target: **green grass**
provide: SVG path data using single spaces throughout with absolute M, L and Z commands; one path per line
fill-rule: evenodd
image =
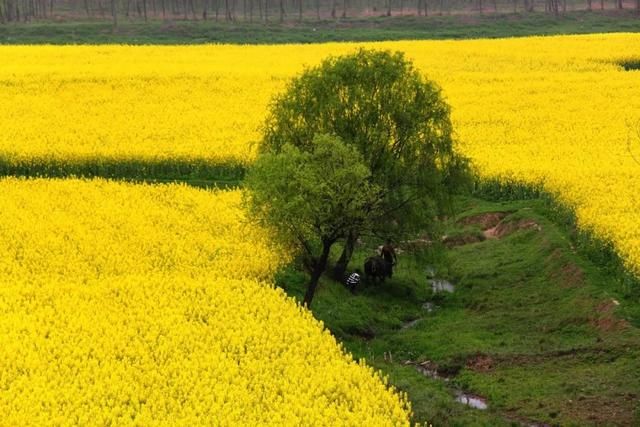
M 630 71 L 636 70 L 640 70 L 640 59 L 636 59 L 638 60 L 632 60 L 622 61 L 620 64 L 625 70 Z
M 637 293 L 626 292 L 617 278 L 579 253 L 568 229 L 559 226 L 551 220 L 555 215 L 544 200 L 497 202 L 467 199 L 459 202 L 460 217 L 486 212 L 507 212 L 501 227 L 514 231 L 504 237 L 445 249 L 439 245 L 415 246 L 400 255 L 398 268 L 392 280 L 380 285 L 367 285 L 353 296 L 340 284 L 324 279 L 312 306 L 313 312 L 356 357 L 363 358 L 389 376 L 392 383 L 409 394 L 418 421 L 430 421 L 438 425 L 507 425 L 528 420 L 561 425 L 640 424 L 640 299 Z M 439 276 L 449 279 L 456 287 L 454 294 L 432 295 L 424 274 L 428 265 L 436 266 Z M 301 298 L 307 276 L 290 268 L 278 276 L 278 282 L 289 294 Z M 456 374 L 449 383 L 424 377 L 412 366 L 403 364 L 408 360 L 420 362 L 429 360 L 443 371 Z M 487 398 L 490 405 L 487 411 L 471 409 L 454 401 L 455 389 L 466 390 Z M 443 224 L 447 234 L 478 234 L 480 225 Z M 369 242 L 358 249 L 352 266 L 360 266 L 377 242 Z M 421 307 L 426 301 L 438 305 L 430 314 Z M 422 319 L 411 328 L 402 328 L 413 319 Z
M 87 44 L 110 43 L 145 44 L 191 44 L 214 43 L 265 44 L 292 43 L 313 43 L 339 41 L 358 41 L 490 38 L 534 35 L 575 34 L 602 32 L 640 32 L 640 19 L 635 11 L 571 12 L 557 17 L 540 12 L 533 13 L 437 16 L 424 17 L 404 16 L 342 19 L 337 21 L 331 20 L 278 23 L 256 23 L 242 22 L 230 23 L 210 21 L 170 21 L 152 20 L 147 23 L 122 20 L 115 33 L 109 21 L 72 20 L 64 22 L 34 22 L 26 24 L 0 24 L 0 44 Z
M 155 183 L 182 182 L 198 187 L 231 187 L 239 185 L 245 173 L 245 165 L 230 163 L 216 163 L 191 159 L 156 159 L 118 158 L 87 158 L 67 160 L 52 158 L 35 158 L 27 160 L 15 159 L 0 155 L 0 176 L 44 177 L 49 178 L 83 177 L 87 178 L 100 177 L 110 179 L 117 179 Z

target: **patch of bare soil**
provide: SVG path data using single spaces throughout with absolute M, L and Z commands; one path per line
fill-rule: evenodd
M 365 341 L 369 341 L 375 338 L 375 333 L 372 329 L 368 328 L 359 328 L 355 327 L 345 331 L 351 335 L 356 336 L 364 340 Z
M 486 230 L 495 227 L 510 213 L 506 212 L 490 212 L 488 213 L 479 214 L 466 217 L 458 221 L 458 224 L 463 225 L 478 225 L 482 230 Z
M 597 361 L 608 362 L 612 362 L 637 350 L 627 345 L 602 347 L 595 345 L 595 346 L 575 348 L 563 350 L 550 351 L 531 354 L 513 354 L 488 356 L 492 362 L 492 369 L 497 369 L 510 367 L 543 364 L 555 361 L 559 362 L 570 361 L 577 359 L 586 359 L 591 363 Z
M 573 288 L 581 286 L 584 282 L 584 271 L 572 262 L 571 262 L 564 265 L 556 274 L 556 279 L 560 282 L 560 286 L 564 288 Z
M 495 362 L 491 356 L 483 354 L 478 354 L 471 357 L 466 361 L 466 366 L 467 368 L 476 372 L 488 372 L 492 370 Z
M 512 425 L 516 425 L 532 427 L 551 427 L 551 425 L 543 422 L 533 420 L 529 418 L 523 416 L 518 413 L 517 409 L 506 410 L 503 415 L 506 419 L 512 422 Z
M 626 329 L 630 326 L 628 321 L 615 316 L 615 309 L 618 305 L 615 300 L 608 300 L 600 303 L 596 308 L 596 312 L 594 317 L 590 322 L 591 325 L 601 332 L 605 332 L 620 331 Z
M 522 219 L 518 221 L 509 221 L 505 222 L 504 220 L 511 212 L 490 212 L 466 217 L 458 221 L 458 225 L 475 225 L 480 227 L 483 231 L 483 235 L 485 239 L 499 239 L 520 230 L 526 230 L 533 229 L 538 231 L 542 230 L 541 225 L 530 219 Z M 462 244 L 473 243 L 478 241 L 482 241 L 482 237 L 470 235 L 461 235 L 463 236 L 448 237 L 445 243 L 449 242 L 450 246 L 456 246 Z M 460 237 L 466 237 L 466 240 Z
M 556 248 L 546 257 L 546 262 L 549 263 L 555 262 L 563 259 L 563 252 L 560 248 Z
M 546 258 L 546 264 L 549 265 L 555 266 L 549 275 L 549 279 L 559 284 L 563 288 L 574 288 L 583 286 L 585 282 L 585 274 L 582 268 L 567 259 L 562 249 L 556 247 Z
M 611 425 L 630 426 L 634 425 L 634 409 L 640 400 L 636 394 L 626 394 L 622 396 L 582 396 L 577 399 L 568 400 L 564 402 L 563 413 L 580 423 L 591 425 Z
M 408 240 L 400 242 L 398 249 L 407 251 L 412 252 L 420 249 L 430 245 L 433 243 L 429 236 L 425 235 L 413 240 Z
M 413 366 L 422 374 L 433 379 L 439 379 L 447 382 L 454 377 L 459 373 L 460 367 L 456 366 L 440 366 L 436 363 L 432 361 L 428 360 L 420 362 L 415 361 L 411 360 L 407 360 L 402 364 Z
M 460 246 L 473 243 L 477 243 L 485 240 L 481 235 L 466 233 L 468 234 L 462 234 L 451 236 L 443 236 L 442 242 L 445 246 L 449 248 L 457 246 Z
M 488 229 L 484 231 L 484 236 L 488 239 L 499 239 L 507 236 L 517 231 L 526 230 L 534 230 L 541 231 L 542 227 L 537 223 L 530 219 L 525 219 L 517 221 L 501 222 L 494 227 Z

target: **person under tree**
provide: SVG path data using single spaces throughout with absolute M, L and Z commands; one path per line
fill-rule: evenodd
M 397 256 L 394 248 L 392 243 L 390 239 L 387 239 L 386 243 L 382 246 L 381 250 L 381 254 L 387 266 L 389 273 L 391 279 L 393 271 L 393 266 L 397 265 Z

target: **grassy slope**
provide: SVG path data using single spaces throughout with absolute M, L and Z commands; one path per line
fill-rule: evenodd
M 339 284 L 326 280 L 316 295 L 313 311 L 357 357 L 363 357 L 389 375 L 393 384 L 408 392 L 418 421 L 433 421 L 438 425 L 508 425 L 515 422 L 532 421 L 563 425 L 619 424 L 631 425 L 640 423 L 640 301 L 637 296 L 625 297 L 616 281 L 604 275 L 601 270 L 575 252 L 568 234 L 561 230 L 546 217 L 546 208 L 538 201 L 499 203 L 471 200 L 465 202 L 463 215 L 486 211 L 512 212 L 504 222 L 515 224 L 532 221 L 536 224 L 500 239 L 458 246 L 446 251 L 418 250 L 402 253 L 395 279 L 380 286 L 368 286 L 354 297 Z M 423 271 L 429 264 L 438 266 L 441 275 L 450 279 L 457 287 L 455 294 L 432 296 Z M 454 402 L 453 391 L 456 387 L 489 398 L 489 411 L 475 410 Z M 403 364 L 408 360 L 421 362 L 428 360 L 442 372 L 455 374 L 450 383 L 424 377 L 411 366 Z M 305 276 L 289 270 L 280 276 L 279 282 L 290 294 L 301 297 L 304 286 Z M 449 234 L 479 234 L 479 227 L 450 224 Z M 360 248 L 353 265 L 359 265 L 372 249 Z M 440 307 L 431 314 L 420 308 L 428 300 Z M 413 328 L 401 329 L 407 321 L 422 318 Z
M 36 22 L 27 24 L 14 24 L 0 25 L 0 44 L 78 44 L 91 43 L 164 44 L 230 43 L 305 43 L 339 41 L 367 41 L 413 39 L 452 39 L 483 38 L 559 34 L 575 34 L 601 32 L 640 32 L 640 19 L 635 11 L 624 11 L 618 12 L 572 12 L 556 17 L 545 13 L 485 15 L 479 16 L 454 16 L 353 18 L 336 21 L 330 20 L 280 24 L 273 22 L 267 23 L 229 23 L 209 21 L 181 21 L 163 22 L 155 19 L 147 23 L 134 21 L 123 21 L 115 33 L 109 21 Z

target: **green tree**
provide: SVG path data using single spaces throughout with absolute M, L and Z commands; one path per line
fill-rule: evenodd
M 354 231 L 370 230 L 373 225 L 371 221 L 378 210 L 379 188 L 371 182 L 371 174 L 361 155 L 354 147 L 344 144 L 338 137 L 319 135 L 306 142 L 304 151 L 291 144 L 284 144 L 277 153 L 266 153 L 259 156 L 245 178 L 246 195 L 245 202 L 253 219 L 272 229 L 280 242 L 301 254 L 304 266 L 308 269 L 311 277 L 304 299 L 304 304 L 310 306 L 320 277 L 326 269 L 331 248 L 338 241 L 345 238 Z
M 430 227 L 436 214 L 441 214 L 451 191 L 467 180 L 467 161 L 455 152 L 449 106 L 444 101 L 437 85 L 425 79 L 400 52 L 360 50 L 353 54 L 329 58 L 316 67 L 305 70 L 301 75 L 290 82 L 286 90 L 274 99 L 265 126 L 261 152 L 279 153 L 287 143 L 307 151 L 314 134 L 331 134 L 339 136 L 345 143 L 357 149 L 362 155 L 371 172 L 371 182 L 381 189 L 378 201 L 382 209 L 375 228 L 382 237 L 398 237 Z M 363 231 L 354 228 L 346 239 L 342 254 L 336 265 L 335 275 L 340 278 L 345 272 L 357 239 Z

